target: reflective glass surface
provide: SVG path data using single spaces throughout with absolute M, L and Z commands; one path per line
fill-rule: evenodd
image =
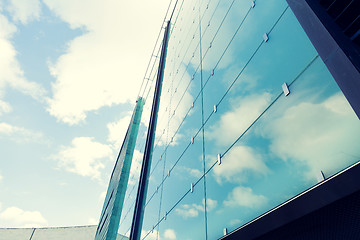
M 321 170 L 327 178 L 358 161 L 360 134 L 360 125 L 358 119 L 285 1 L 271 0 L 247 1 L 224 0 L 196 1 L 178 1 L 172 19 L 152 164 L 142 235 L 142 239 L 216 239 L 224 235 L 224 227 L 229 232 L 248 222 L 316 184 Z M 286 97 L 281 86 L 286 83 L 291 93 Z M 130 209 L 135 198 L 129 198 L 126 206 Z M 120 228 L 123 235 L 130 228 Z M 128 227 L 132 219 L 125 219 Z

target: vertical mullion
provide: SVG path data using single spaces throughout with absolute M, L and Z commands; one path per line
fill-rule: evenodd
M 162 85 L 163 76 L 165 65 L 166 53 L 168 40 L 170 21 L 168 21 L 165 30 L 162 46 L 160 59 L 153 101 L 150 119 L 146 142 L 143 159 L 140 177 L 134 212 L 130 235 L 130 240 L 140 240 L 144 214 L 145 208 L 146 198 L 148 187 L 148 183 L 150 171 L 152 156 L 155 134 L 157 119 L 158 112 L 160 101 L 160 97 Z

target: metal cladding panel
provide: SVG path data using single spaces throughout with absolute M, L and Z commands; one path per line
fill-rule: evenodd
M 360 76 L 359 68 L 360 64 L 359 47 L 348 38 L 345 34 L 346 31 L 342 30 L 336 25 L 336 21 L 332 19 L 328 12 L 322 7 L 318 1 L 312 0 L 303 0 L 299 1 L 293 0 L 287 0 L 288 3 L 302 27 L 306 33 L 335 80 L 357 115 L 360 119 L 360 84 L 359 80 Z
M 17 240 L 29 240 L 34 230 L 33 228 L 1 228 L 0 231 L 0 240 L 6 240 L 10 239 Z
M 143 98 L 139 97 L 129 126 L 122 145 L 116 162 L 110 180 L 101 215 L 95 237 L 96 240 L 109 239 L 116 239 L 120 219 L 124 200 L 131 167 L 132 159 L 141 118 L 144 102 Z

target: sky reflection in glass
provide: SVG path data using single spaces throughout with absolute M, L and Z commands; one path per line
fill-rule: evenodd
M 230 231 L 248 222 L 317 183 L 316 177 L 321 170 L 328 177 L 357 161 L 360 151 L 356 144 L 360 139 L 360 128 L 359 121 L 285 1 L 258 0 L 252 8 L 252 1 L 183 1 L 176 7 L 169 43 L 158 123 L 148 195 L 148 204 L 145 211 L 143 230 L 145 239 L 203 239 L 207 230 L 208 239 L 221 238 L 224 227 Z M 205 150 L 206 164 L 203 170 L 202 126 L 205 133 Z M 285 97 L 281 86 L 286 82 L 291 93 Z M 201 88 L 204 95 L 203 108 L 201 102 Z M 205 118 L 204 126 L 201 120 L 202 110 Z M 222 156 L 220 166 L 217 157 L 218 153 Z M 265 42 L 263 38 L 265 32 L 269 39 Z M 189 190 L 194 183 L 194 192 Z M 204 202 L 206 196 L 206 217 Z

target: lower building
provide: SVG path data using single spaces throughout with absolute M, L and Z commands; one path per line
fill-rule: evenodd
M 36 228 L 0 228 L 0 240 L 90 240 L 95 238 L 95 234 L 97 229 L 97 224 L 92 226 L 84 226 L 62 227 L 58 227 Z M 128 238 L 122 235 L 118 234 L 116 240 L 128 240 Z

